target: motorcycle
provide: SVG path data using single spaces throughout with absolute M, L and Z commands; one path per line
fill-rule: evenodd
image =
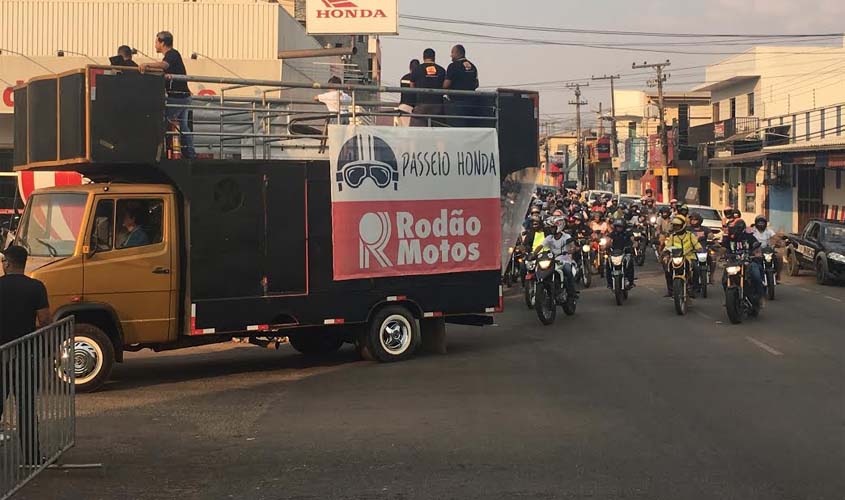
M 585 289 L 591 287 L 593 270 L 592 269 L 592 248 L 586 239 L 579 239 L 576 243 L 576 248 L 577 250 L 573 256 L 574 260 L 578 266 L 578 272 L 576 275 L 576 282 L 580 282 Z
M 764 285 L 766 286 L 767 296 L 769 300 L 775 300 L 775 290 L 777 285 L 776 272 L 776 263 L 777 255 L 774 249 L 770 247 L 767 247 L 762 250 L 763 256 L 763 269 Z
M 617 306 L 621 306 L 628 298 L 628 290 L 624 282 L 625 268 L 627 264 L 626 260 L 631 256 L 620 250 L 613 250 L 608 260 L 611 277 L 612 287 Z
M 690 266 L 683 253 L 683 249 L 679 247 L 668 247 L 664 250 L 669 254 L 669 267 L 672 274 L 672 291 L 675 310 L 678 315 L 685 315 L 687 311 L 687 306 L 690 298 L 689 287 L 689 276 L 692 275 Z
M 606 236 L 602 236 L 592 242 L 593 260 L 593 266 L 596 271 L 602 278 L 605 277 L 605 268 L 607 256 L 606 251 L 609 240 Z
M 509 288 L 510 288 L 516 283 L 524 280 L 522 269 L 524 252 L 521 246 L 509 248 L 510 260 L 503 278 L 504 285 Z
M 633 243 L 634 261 L 637 266 L 643 266 L 645 262 L 645 254 L 647 246 L 647 233 L 644 234 L 642 226 L 636 226 L 632 232 Z
M 760 304 L 759 299 L 755 300 L 751 293 L 751 287 L 746 278 L 751 262 L 748 252 L 740 251 L 730 256 L 725 269 L 726 277 L 726 311 L 731 324 L 741 324 L 745 317 L 756 317 L 760 311 Z
M 698 281 L 698 287 L 703 299 L 708 297 L 708 286 L 710 282 L 711 270 L 710 262 L 711 248 L 706 247 L 696 252 L 696 257 L 699 266 Z
M 524 278 L 523 289 L 524 298 L 526 305 L 529 309 L 533 309 L 535 305 L 536 291 L 536 275 L 535 275 L 537 263 L 535 256 L 531 254 L 527 254 L 525 258 L 526 273 Z
M 553 254 L 550 250 L 542 249 L 538 254 L 536 259 L 537 265 L 535 278 L 536 284 L 535 309 L 539 320 L 545 326 L 553 324 L 556 318 L 556 309 L 559 304 L 567 316 L 575 315 L 576 309 L 576 297 L 570 296 L 564 284 L 563 269 L 559 267 Z

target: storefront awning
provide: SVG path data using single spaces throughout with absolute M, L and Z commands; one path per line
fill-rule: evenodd
M 760 163 L 770 154 L 761 150 L 723 157 L 711 158 L 708 163 L 711 167 L 716 166 L 727 166 L 735 164 L 741 164 Z

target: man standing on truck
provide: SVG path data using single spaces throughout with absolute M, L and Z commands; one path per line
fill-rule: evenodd
M 479 85 L 478 71 L 476 66 L 466 58 L 466 52 L 463 45 L 457 44 L 451 50 L 452 63 L 448 67 L 443 87 L 445 89 L 469 91 L 476 91 Z M 476 109 L 478 104 L 474 96 L 456 96 L 448 96 L 448 114 L 454 116 L 477 116 Z M 450 123 L 456 127 L 472 127 L 478 125 L 474 120 L 463 118 L 451 118 Z
M 24 274 L 28 255 L 25 247 L 13 245 L 0 254 L 4 274 L 0 279 L 0 345 L 13 341 L 35 331 L 37 326 L 42 327 L 49 325 L 51 321 L 46 289 L 40 281 L 28 277 Z M 21 450 L 27 465 L 38 465 L 41 460 L 35 403 L 35 382 L 38 376 L 33 370 L 37 365 L 26 360 L 20 364 L 8 359 L 8 364 L 0 365 L 3 375 L 0 379 L 5 382 L 0 391 L 0 420 L 2 416 L 4 403 L 10 393 L 16 393 Z M 20 367 L 16 374 L 12 370 L 13 364 Z M 22 387 L 27 381 L 31 384 L 28 388 Z M 5 434 L 0 434 L 0 441 L 5 440 Z M 34 452 L 35 456 L 26 456 Z M 28 445 L 35 442 L 35 446 Z
M 435 59 L 436 55 L 434 49 L 428 48 L 423 51 L 423 63 L 419 65 L 413 75 L 411 83 L 411 88 L 438 89 L 443 89 L 443 85 L 446 77 L 446 73 L 445 69 L 435 63 Z M 442 93 L 427 93 L 417 95 L 417 104 L 414 110 L 415 115 L 443 115 L 443 100 Z M 430 118 L 413 116 L 411 122 L 411 126 L 420 127 L 428 126 Z
M 171 106 L 166 109 L 166 116 L 167 120 L 178 124 L 181 136 L 181 149 L 183 157 L 192 159 L 196 156 L 193 145 L 193 136 L 185 133 L 190 131 L 188 123 L 188 108 L 191 104 L 191 94 L 186 81 L 173 81 L 169 75 L 186 75 L 186 69 L 181 54 L 173 46 L 173 35 L 168 31 L 161 31 L 156 36 L 155 44 L 156 52 L 163 55 L 163 61 L 148 63 L 142 63 L 138 69 L 143 72 L 148 69 L 158 69 L 164 71 L 166 80 L 167 104 Z
M 397 119 L 396 126 L 409 127 L 411 120 L 411 115 L 417 102 L 417 94 L 401 93 L 400 105 L 397 107 L 401 114 Z M 420 65 L 419 59 L 412 59 L 409 64 L 409 72 L 400 79 L 400 86 L 403 88 L 411 88 L 414 73 Z

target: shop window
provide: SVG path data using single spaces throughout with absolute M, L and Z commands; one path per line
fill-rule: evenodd
M 718 103 L 713 103 L 712 108 L 712 119 L 714 123 L 719 122 L 720 120 L 720 103 L 716 102 Z

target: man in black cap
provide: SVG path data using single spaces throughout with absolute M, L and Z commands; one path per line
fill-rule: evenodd
M 445 69 L 435 63 L 436 52 L 428 47 L 423 53 L 423 61 L 412 74 L 411 88 L 434 89 L 442 90 L 446 74 Z M 414 115 L 443 115 L 443 102 L 442 93 L 426 93 L 417 95 L 417 103 L 414 109 Z M 411 126 L 428 126 L 430 119 L 435 124 L 432 118 L 414 116 L 411 121 Z
M 466 52 L 464 46 L 457 44 L 451 50 L 452 63 L 448 67 L 443 87 L 445 89 L 468 91 L 474 91 L 478 89 L 479 84 L 477 67 L 466 58 Z M 448 99 L 447 114 L 451 116 L 478 116 L 475 96 L 466 96 L 450 95 Z M 450 124 L 455 127 L 469 127 L 478 125 L 477 120 L 462 118 L 450 118 Z
M 40 281 L 28 277 L 24 274 L 28 253 L 24 247 L 14 245 L 7 248 L 0 256 L 4 273 L 0 278 L 0 345 L 14 341 L 36 330 L 36 326 L 43 327 L 49 325 L 51 320 L 46 289 Z M 27 465 L 40 465 L 41 461 L 35 400 L 36 384 L 39 375 L 35 371 L 37 365 L 26 359 L 10 360 L 0 366 L 4 376 L 0 378 L 4 383 L 0 391 L 0 419 L 2 416 L 4 403 L 10 393 L 15 392 L 18 414 L 18 430 L 23 457 Z M 0 434 L 0 440 L 6 440 L 6 434 Z M 17 372 L 13 371 L 13 367 L 17 367 Z

